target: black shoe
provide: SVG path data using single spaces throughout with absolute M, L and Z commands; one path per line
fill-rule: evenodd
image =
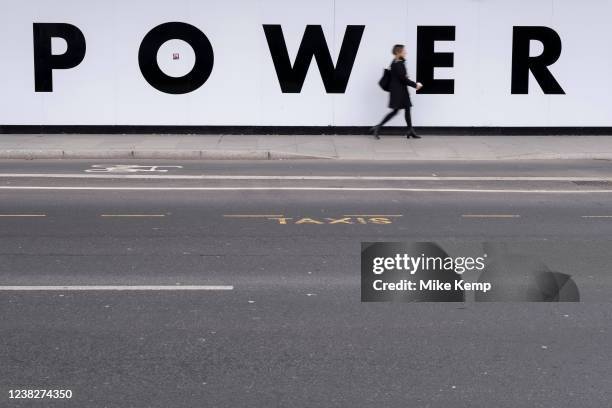
M 380 126 L 377 125 L 377 126 L 372 127 L 369 131 L 369 133 L 373 134 L 376 139 L 379 140 L 380 140 L 379 131 L 380 133 Z
M 421 139 L 421 137 L 416 134 L 414 130 L 414 129 L 411 128 L 408 133 L 407 136 L 408 139 L 412 138 L 417 139 Z

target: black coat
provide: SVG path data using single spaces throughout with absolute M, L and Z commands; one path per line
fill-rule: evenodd
M 416 88 L 416 83 L 408 78 L 404 60 L 394 60 L 391 65 L 390 97 L 389 106 L 392 109 L 406 109 L 412 106 L 409 93 L 407 87 L 408 86 Z

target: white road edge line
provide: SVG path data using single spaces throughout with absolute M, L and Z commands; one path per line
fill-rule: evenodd
M 435 192 L 462 193 L 513 193 L 536 194 L 612 194 L 612 189 L 608 190 L 532 190 L 510 189 L 449 189 L 433 188 L 429 189 L 425 188 L 368 188 L 346 187 L 91 187 L 83 186 L 79 187 L 75 186 L 0 186 L 0 190 L 55 190 L 60 191 L 64 190 L 81 191 L 334 191 L 349 192 L 353 191 L 360 192 Z
M 128 285 L 88 285 L 82 286 L 68 285 L 66 286 L 0 286 L 0 291 L 227 291 L 234 290 L 234 286 L 228 285 L 156 285 L 144 285 L 140 286 Z
M 570 177 L 540 176 L 536 177 L 530 176 L 417 176 L 315 176 L 297 175 L 293 176 L 287 175 L 150 175 L 128 174 L 68 174 L 60 173 L 56 174 L 48 173 L 0 173 L 0 178 L 65 178 L 88 179 L 135 179 L 150 180 L 154 179 L 165 180 L 278 180 L 335 181 L 339 180 L 374 181 L 549 181 L 570 182 L 575 181 L 612 182 L 612 177 Z

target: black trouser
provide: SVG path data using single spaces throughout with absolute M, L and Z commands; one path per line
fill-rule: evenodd
M 388 114 L 387 114 L 380 124 L 377 126 L 382 126 L 388 122 L 390 120 L 397 114 L 400 109 L 394 109 Z M 410 129 L 412 128 L 411 113 L 411 108 L 409 107 L 405 109 L 405 118 L 408 128 Z

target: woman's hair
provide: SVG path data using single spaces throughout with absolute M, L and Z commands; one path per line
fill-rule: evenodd
M 395 46 L 394 44 L 392 51 L 393 55 L 396 55 L 400 53 L 405 47 L 403 44 L 396 44 Z

